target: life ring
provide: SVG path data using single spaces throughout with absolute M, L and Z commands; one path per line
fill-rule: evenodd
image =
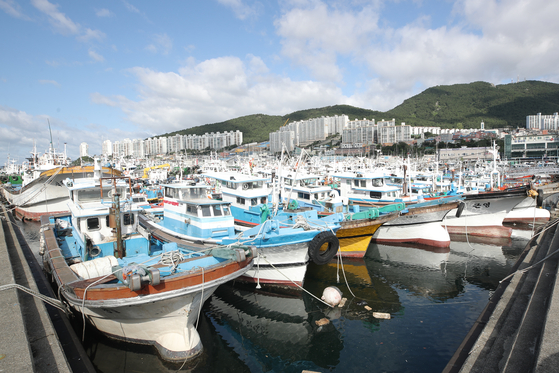
M 242 187 L 243 190 L 247 190 L 249 187 L 248 183 L 244 183 Z
M 309 256 L 314 263 L 318 265 L 322 265 L 328 263 L 335 255 L 338 251 L 339 247 L 339 241 L 337 237 L 330 231 L 323 231 L 314 237 L 310 242 L 308 246 L 308 252 Z M 328 245 L 325 250 L 321 250 L 322 246 L 326 244 Z
M 543 205 L 544 193 L 542 189 L 538 189 L 537 191 L 536 204 L 537 207 L 541 207 Z
M 457 209 L 456 214 L 455 213 L 456 218 L 460 218 L 465 207 L 465 203 L 462 201 L 460 201 L 460 202 Z

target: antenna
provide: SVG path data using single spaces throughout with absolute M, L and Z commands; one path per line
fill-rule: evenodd
M 50 141 L 50 149 L 48 150 L 51 150 L 53 146 L 52 134 L 50 122 L 48 118 L 47 119 L 48 125 L 49 125 Z

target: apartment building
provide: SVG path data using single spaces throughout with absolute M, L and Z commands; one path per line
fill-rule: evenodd
M 535 115 L 531 115 L 526 117 L 526 129 L 539 130 L 559 130 L 559 114 L 557 112 L 552 115 L 543 115 L 539 113 Z

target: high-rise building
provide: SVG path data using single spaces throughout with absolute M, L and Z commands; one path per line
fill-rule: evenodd
M 80 157 L 84 157 L 89 156 L 88 151 L 88 144 L 84 142 L 82 142 L 79 147 L 79 149 Z

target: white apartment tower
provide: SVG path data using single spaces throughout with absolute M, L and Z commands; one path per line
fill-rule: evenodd
M 80 157 L 84 157 L 89 156 L 88 151 L 88 144 L 84 142 L 82 142 L 79 147 L 79 149 Z

